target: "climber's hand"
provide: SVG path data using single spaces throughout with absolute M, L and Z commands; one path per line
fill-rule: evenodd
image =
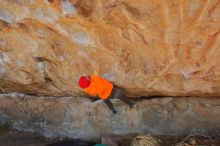
M 112 110 L 113 114 L 117 114 L 117 110 L 114 109 Z
M 113 113 L 114 114 L 118 113 L 117 112 L 114 107 L 112 103 L 109 99 L 104 99 L 106 100 L 103 100 L 108 107 Z

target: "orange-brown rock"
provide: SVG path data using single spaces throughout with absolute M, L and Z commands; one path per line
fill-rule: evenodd
M 0 88 L 1 92 L 19 92 L 40 95 L 60 96 L 77 95 L 82 95 L 81 90 L 77 86 L 77 80 L 80 75 L 90 74 L 94 71 L 89 61 L 80 56 L 78 52 L 83 52 L 94 58 L 101 70 L 101 76 L 126 89 L 128 95 L 135 96 L 161 95 L 166 96 L 220 96 L 220 0 L 110 0 L 9 0 L 0 0 Z

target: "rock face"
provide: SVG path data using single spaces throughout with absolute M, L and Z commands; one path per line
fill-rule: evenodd
M 61 136 L 87 138 L 96 138 L 108 133 L 117 134 L 125 134 L 135 132 L 147 132 L 155 134 L 171 134 L 176 135 L 199 131 L 205 132 L 219 133 L 220 127 L 220 99 L 215 97 L 220 97 L 220 0 L 0 0 L 0 93 L 11 93 L 15 92 L 26 94 L 0 94 L 0 123 L 11 123 L 15 128 L 32 131 L 36 131 L 47 136 Z M 181 98 L 173 98 L 169 97 L 142 101 L 137 103 L 133 110 L 118 101 L 114 100 L 116 107 L 119 112 L 116 116 L 111 114 L 102 102 L 90 103 L 87 99 L 77 98 L 84 95 L 77 85 L 78 76 L 93 74 L 94 69 L 91 65 L 91 61 L 96 63 L 100 69 L 100 75 L 126 90 L 127 95 L 131 97 L 142 96 L 181 96 Z M 193 98 L 196 96 L 206 96 L 210 98 Z M 82 54 L 89 56 L 92 59 L 85 59 Z M 192 96 L 187 98 L 182 96 Z
M 125 88 L 129 96 L 146 96 L 151 95 L 174 96 L 220 96 L 220 0 L 214 0 L 129 0 L 29 0 L 0 0 L 0 92 L 20 92 L 29 94 L 55 96 L 82 96 L 82 92 L 77 86 L 77 80 L 80 75 L 91 74 L 94 70 L 91 66 L 89 61 L 79 56 L 79 52 L 83 52 L 89 55 L 99 66 L 101 70 L 100 75 L 117 85 Z
M 129 134 L 135 132 L 141 132 L 164 135 L 197 134 L 201 134 L 206 135 L 210 133 L 215 134 L 220 134 L 220 98 L 203 98 L 197 97 L 185 98 L 187 97 L 179 98 L 174 98 L 170 97 L 145 100 L 137 103 L 133 109 L 131 109 L 119 101 L 115 100 L 113 101 L 115 106 L 118 111 L 117 115 L 112 114 L 104 104 L 100 100 L 92 104 L 88 99 L 82 98 L 74 98 L 70 97 L 56 98 L 47 97 L 37 98 L 35 96 L 17 95 L 12 95 L 2 94 L 0 97 L 0 121 L 3 122 L 11 123 L 14 128 L 29 131 L 35 131 L 46 136 L 58 136 L 74 138 L 82 138 L 86 139 L 99 138 L 103 135 L 108 134 L 120 134 L 118 135 Z

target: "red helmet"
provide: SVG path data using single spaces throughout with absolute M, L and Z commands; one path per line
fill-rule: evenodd
M 85 76 L 81 76 L 78 81 L 78 83 L 79 87 L 84 88 L 82 89 L 89 87 L 89 86 L 91 82 L 91 80 L 87 77 Z

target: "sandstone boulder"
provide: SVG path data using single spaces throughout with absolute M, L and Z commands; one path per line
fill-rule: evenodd
M 171 96 L 220 96 L 220 0 L 186 0 L 184 1 L 176 0 L 70 0 L 0 0 L 0 92 L 18 92 L 37 95 L 62 96 L 82 96 L 83 94 L 77 86 L 77 80 L 80 75 L 90 74 L 94 71 L 89 61 L 79 56 L 78 52 L 82 51 L 93 57 L 93 60 L 97 62 L 101 70 L 101 76 L 126 89 L 128 96 L 148 96 L 152 95 Z
M 36 132 L 48 137 L 63 137 L 88 139 L 99 138 L 99 139 L 103 136 L 111 134 L 116 135 L 122 135 L 138 133 L 145 133 L 156 135 L 188 135 L 192 134 L 199 135 L 220 135 L 220 98 L 207 98 L 193 97 L 189 98 L 185 97 L 179 98 L 170 97 L 158 98 L 137 102 L 135 106 L 131 109 L 119 100 L 113 100 L 114 105 L 118 113 L 115 115 L 110 111 L 102 101 L 97 101 L 93 103 L 88 99 L 80 97 L 79 98 L 67 97 L 55 98 L 57 97 L 42 97 L 30 96 L 19 94 L 0 94 L 0 124 L 3 123 L 11 124 L 15 128 L 21 130 Z M 104 142 L 108 142 L 106 138 Z

